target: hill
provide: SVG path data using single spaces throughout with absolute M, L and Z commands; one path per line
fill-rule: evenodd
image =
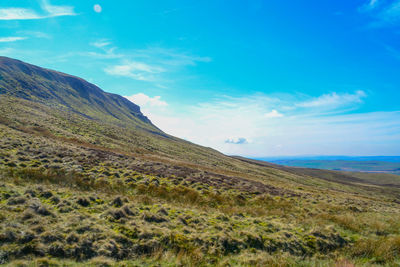
M 45 104 L 61 110 L 77 113 L 91 119 L 110 121 L 121 123 L 131 123 L 150 130 L 159 131 L 140 111 L 140 107 L 125 98 L 118 95 L 104 92 L 96 86 L 80 78 L 66 74 L 42 68 L 13 59 L 4 57 L 0 57 L 0 94 L 16 97 Z
M 274 159 L 269 161 L 276 164 L 277 164 L 295 167 L 314 168 L 332 170 L 345 171 L 362 172 L 379 173 L 383 173 L 400 174 L 400 162 L 398 162 L 398 157 L 386 157 L 377 158 L 383 160 L 374 160 L 375 156 L 370 158 L 366 157 L 362 158 L 353 160 L 353 158 L 344 159 L 310 159 L 306 158 L 302 159 Z M 387 161 L 382 161 L 386 159 Z
M 79 78 L 44 69 L 11 59 L 1 58 L 0 131 L 0 263 L 12 266 L 113 266 L 140 266 L 147 265 L 178 266 L 325 266 L 380 265 L 397 266 L 400 261 L 400 207 L 399 203 L 400 189 L 387 183 L 377 183 L 368 178 L 348 173 L 311 169 L 292 168 L 244 158 L 230 157 L 212 149 L 199 146 L 164 133 L 143 116 L 138 107 Z

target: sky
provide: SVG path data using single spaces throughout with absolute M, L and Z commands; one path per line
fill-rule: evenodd
M 0 55 L 14 58 L 81 77 L 109 92 L 120 94 L 141 106 L 142 111 L 163 131 L 198 144 L 214 148 L 226 154 L 253 157 L 308 155 L 400 155 L 400 0 L 306 1 L 259 0 L 245 1 L 206 0 L 202 1 L 104 0 L 95 1 L 59 0 L 0 0 Z

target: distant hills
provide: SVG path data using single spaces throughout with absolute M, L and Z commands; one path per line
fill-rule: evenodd
M 362 157 L 338 156 L 313 156 L 309 157 L 294 157 L 272 158 L 257 158 L 260 160 L 267 161 L 273 163 L 287 166 L 309 168 L 310 168 L 356 172 L 366 172 L 383 173 L 400 174 L 400 156 L 366 156 Z
M 333 160 L 355 161 L 374 161 L 395 162 L 400 162 L 400 156 L 342 156 L 338 155 L 340 156 L 292 156 L 270 157 L 259 157 L 256 159 L 268 161 L 287 160 L 328 160 L 335 161 Z

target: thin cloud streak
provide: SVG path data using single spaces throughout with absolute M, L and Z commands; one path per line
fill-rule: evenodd
M 0 37 L 0 43 L 9 42 L 14 42 L 27 39 L 27 37 Z
M 10 8 L 4 8 L 0 9 L 0 20 L 33 20 L 64 16 L 74 16 L 78 15 L 74 11 L 74 7 L 70 6 L 61 6 L 51 5 L 48 0 L 43 0 L 41 4 L 42 9 L 44 14 L 38 14 L 35 10 L 24 8 L 18 8 L 14 7 Z
M 92 43 L 91 44 L 91 45 L 96 47 L 98 48 L 102 48 L 107 46 L 111 44 L 112 43 L 106 40 L 103 41 L 99 41 Z
M 372 21 L 369 25 L 370 27 L 375 28 L 391 26 L 396 26 L 400 19 L 400 0 L 388 1 L 371 0 L 360 7 L 359 10 L 360 12 L 365 13 L 372 17 Z
M 297 104 L 300 107 L 310 108 L 321 107 L 327 108 L 345 106 L 351 104 L 362 103 L 363 99 L 367 96 L 365 92 L 360 90 L 359 90 L 352 94 L 351 93 L 339 94 L 335 92 L 328 94 L 326 94 L 314 99 Z
M 212 61 L 212 59 L 208 57 L 202 57 L 188 54 L 188 53 L 157 47 L 150 47 L 146 49 L 136 49 L 121 53 L 116 52 L 117 47 L 113 47 L 111 42 L 105 39 L 91 43 L 91 45 L 102 51 L 102 53 L 96 52 L 90 52 L 86 55 L 92 57 L 99 59 L 124 59 L 116 64 L 110 65 L 103 70 L 110 75 L 130 78 L 135 80 L 159 83 L 162 79 L 161 74 L 167 72 L 173 72 L 185 66 L 194 66 L 198 63 L 207 63 Z
M 33 31 L 21 30 L 23 31 L 18 31 L 17 34 L 28 35 L 26 36 L 37 38 L 46 39 L 50 39 L 52 38 L 51 35 L 48 34 L 43 32 L 37 31 Z
M 142 81 L 155 81 L 155 74 L 157 74 L 165 71 L 163 68 L 146 64 L 146 63 L 134 61 L 125 61 L 125 63 L 118 65 L 112 66 L 104 69 L 105 72 L 110 75 L 126 77 Z

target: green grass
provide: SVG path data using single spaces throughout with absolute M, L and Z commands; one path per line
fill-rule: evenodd
M 185 141 L 149 133 L 132 125 L 119 125 L 109 122 L 103 123 L 36 103 L 16 98 L 0 96 L 0 261 L 10 266 L 156 266 L 338 266 L 346 264 L 360 266 L 397 266 L 400 260 L 399 251 L 400 207 L 396 200 L 399 195 L 398 189 L 373 183 L 377 177 L 367 179 L 337 172 L 294 169 L 266 164 L 254 161 L 228 157 L 214 150 L 198 146 Z
M 387 185 L 395 187 L 399 187 L 400 185 L 400 177 L 399 175 L 384 173 L 386 174 L 379 173 L 375 173 L 353 172 L 352 171 L 351 176 L 359 178 L 366 182 L 368 182 L 380 185 Z M 348 174 L 346 171 L 344 174 Z

